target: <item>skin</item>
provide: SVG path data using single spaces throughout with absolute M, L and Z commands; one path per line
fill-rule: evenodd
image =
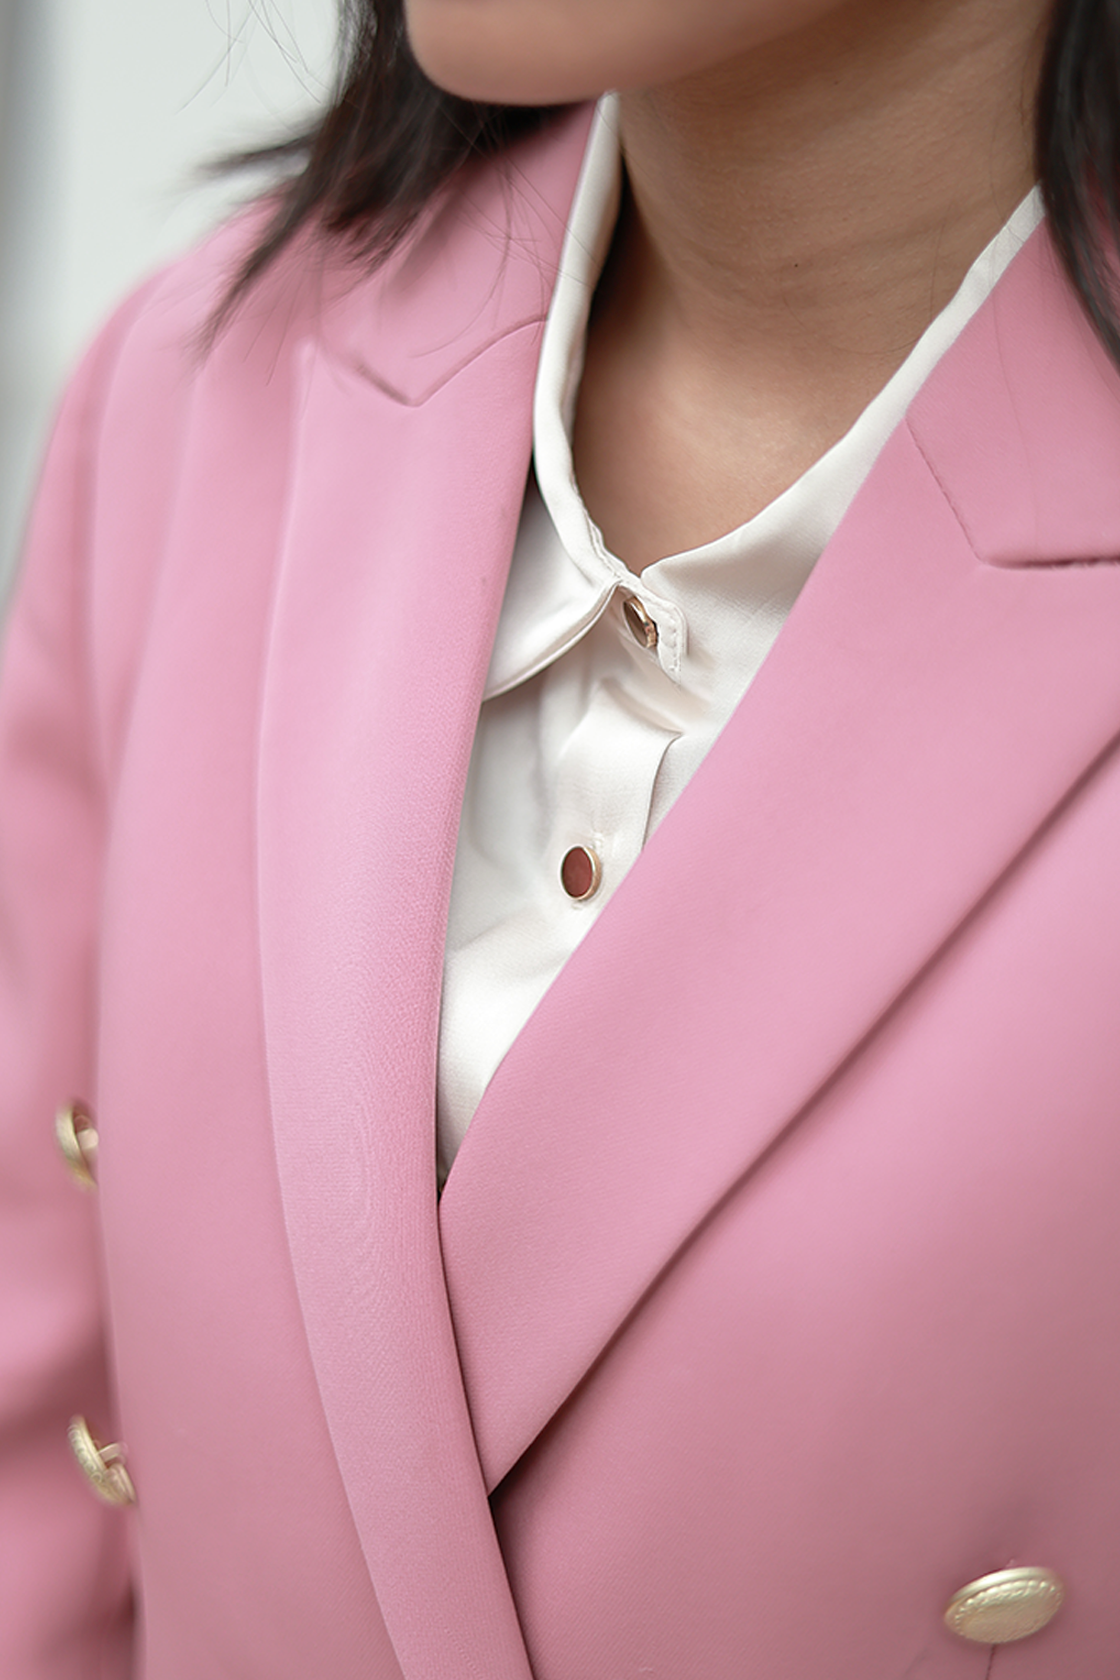
M 557 103 L 620 87 L 627 192 L 592 317 L 574 434 L 575 469 L 585 501 L 612 549 L 634 567 L 714 538 L 767 505 L 845 432 L 897 367 L 1032 183 L 1031 107 L 1049 0 L 687 0 L 406 0 L 413 48 L 432 79 L 464 96 L 510 103 Z

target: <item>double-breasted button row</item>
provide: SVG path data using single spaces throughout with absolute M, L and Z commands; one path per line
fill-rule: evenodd
M 75 1460 L 95 1493 L 108 1504 L 119 1507 L 135 1503 L 135 1490 L 125 1465 L 124 1447 L 119 1443 L 102 1444 L 91 1430 L 85 1418 L 77 1414 L 70 1420 L 68 1438 Z M 55 1117 L 55 1136 L 61 1155 L 74 1180 L 84 1189 L 95 1189 L 98 1135 L 91 1111 L 86 1104 L 77 1101 L 60 1108 Z
M 1055 1572 L 1043 1566 L 1016 1566 L 978 1577 L 955 1592 L 944 1611 L 944 1621 L 950 1631 L 969 1641 L 991 1645 L 1013 1642 L 1036 1633 L 1049 1624 L 1061 1606 L 1066 1592 Z M 120 1443 L 100 1444 L 84 1418 L 76 1415 L 69 1424 L 69 1440 L 75 1459 L 97 1496 L 114 1507 L 134 1504 L 136 1493 L 124 1462 L 124 1450 Z M 56 1119 L 56 1135 L 60 1151 L 74 1179 L 84 1188 L 94 1188 L 98 1137 L 92 1116 L 87 1106 L 77 1101 L 59 1110 Z M 601 882 L 601 864 L 594 849 L 575 845 L 565 854 L 561 867 L 561 881 L 570 898 L 581 901 L 593 896 Z M 636 637 L 650 647 L 656 646 L 656 626 L 644 619 L 637 602 L 626 601 L 627 621 Z

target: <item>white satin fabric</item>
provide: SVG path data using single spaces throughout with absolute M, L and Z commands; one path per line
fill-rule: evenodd
M 792 486 L 748 522 L 713 543 L 650 563 L 638 577 L 609 552 L 582 502 L 573 472 L 570 441 L 589 307 L 618 216 L 622 170 L 615 98 L 604 98 L 591 133 L 542 346 L 534 405 L 534 459 L 474 746 L 459 835 L 446 951 L 439 1051 L 438 1130 L 440 1175 L 445 1177 L 489 1080 L 546 990 L 604 908 L 651 833 L 687 784 L 766 658 L 800 590 L 882 447 L 931 369 L 967 322 L 1042 216 L 1040 193 L 1034 189 L 972 266 L 956 294 L 852 428 Z M 593 898 L 575 902 L 561 887 L 560 860 L 576 844 L 597 852 L 602 880 Z M 654 651 L 639 646 L 621 610 L 626 597 L 635 596 L 659 630 Z

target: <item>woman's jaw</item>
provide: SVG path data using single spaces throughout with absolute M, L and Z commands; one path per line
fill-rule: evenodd
M 832 0 L 624 0 L 404 0 L 411 47 L 427 76 L 447 91 L 468 99 L 511 105 L 560 105 L 595 97 L 606 90 L 656 86 L 700 74 L 844 8 Z

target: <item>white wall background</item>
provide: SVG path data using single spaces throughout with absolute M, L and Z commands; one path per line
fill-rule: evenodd
M 84 344 L 114 303 L 140 276 L 199 237 L 246 186 L 197 186 L 197 168 L 218 153 L 270 137 L 320 101 L 329 73 L 335 26 L 333 0 L 0 0 L 0 597 L 19 543 L 30 487 L 60 383 Z

